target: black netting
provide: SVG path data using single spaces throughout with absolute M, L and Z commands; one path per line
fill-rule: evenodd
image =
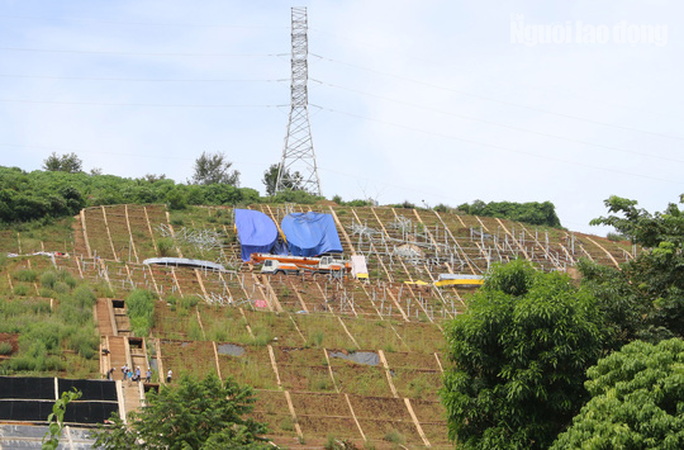
M 66 391 L 70 391 L 74 387 L 80 391 L 81 391 L 82 395 L 79 400 L 94 400 L 117 401 L 117 395 L 115 383 L 114 381 L 99 380 L 75 380 L 59 379 L 59 395 Z
M 53 403 L 44 401 L 5 400 L 0 400 L 0 420 L 7 421 L 21 421 L 46 422 L 48 416 L 52 411 Z
M 69 404 L 65 414 L 64 421 L 70 423 L 102 423 L 110 417 L 112 412 L 118 412 L 118 403 L 88 402 L 75 402 Z
M 26 378 L 0 377 L 0 399 L 40 399 L 55 400 L 55 391 L 54 378 Z

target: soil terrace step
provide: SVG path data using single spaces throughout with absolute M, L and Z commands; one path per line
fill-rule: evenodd
M 114 331 L 112 327 L 112 323 L 109 305 L 110 300 L 101 298 L 98 298 L 96 305 L 96 311 L 98 326 L 99 331 L 101 336 L 110 336 L 114 335 Z

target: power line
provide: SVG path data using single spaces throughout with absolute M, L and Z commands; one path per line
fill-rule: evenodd
M 61 17 L 60 20 L 69 21 L 116 25 L 138 26 L 177 27 L 209 28 L 230 29 L 288 29 L 288 27 L 282 26 L 260 26 L 238 25 L 225 25 L 203 24 L 181 23 L 130 22 L 122 21 L 113 21 L 88 18 L 65 17 Z M 54 22 L 56 17 L 19 16 L 6 15 L 0 15 L 0 19 L 19 20 L 42 20 Z
M 682 184 L 682 181 L 675 181 L 651 176 L 643 174 L 632 173 L 604 167 L 594 166 L 589 164 L 552 157 L 540 155 L 530 152 L 473 140 L 456 136 L 433 132 L 414 127 L 389 122 L 335 109 L 320 107 L 323 110 L 333 113 L 340 114 L 389 126 L 447 139 L 454 140 L 482 147 L 490 148 L 503 151 L 531 156 L 536 158 L 549 160 L 597 170 L 609 172 L 635 177 L 653 180 L 675 184 Z
M 171 53 L 149 52 L 137 52 L 115 51 L 91 50 L 55 49 L 26 48 L 12 47 L 0 47 L 1 51 L 31 52 L 44 53 L 88 54 L 120 55 L 121 56 L 161 56 L 184 57 L 277 57 L 286 56 L 285 54 L 273 53 L 253 53 L 249 54 L 229 53 Z
M 464 115 L 416 104 L 350 88 L 327 82 L 315 80 L 322 85 L 360 94 L 390 102 L 396 103 L 429 111 L 458 118 L 487 124 L 498 127 L 531 134 L 560 140 L 573 143 L 611 150 L 650 158 L 682 163 L 684 163 L 684 160 L 675 158 L 640 152 L 613 146 L 594 143 L 582 140 L 570 138 L 514 126 L 476 117 Z
M 277 82 L 288 81 L 284 79 L 227 79 L 219 78 L 213 79 L 169 78 L 141 78 L 119 77 L 93 77 L 71 76 L 30 75 L 14 74 L 0 74 L 0 77 L 9 78 L 32 79 L 67 80 L 92 81 L 110 81 L 141 82 Z
M 118 103 L 96 102 L 80 102 L 58 101 L 28 100 L 10 99 L 0 99 L 0 102 L 9 103 L 34 104 L 62 105 L 77 106 L 113 106 L 118 107 L 122 106 L 127 107 L 157 107 L 161 108 L 165 107 L 174 108 L 277 108 L 286 106 L 287 105 L 265 104 L 189 104 L 164 104 L 142 103 Z
M 463 91 L 410 78 L 399 75 L 357 65 L 318 55 L 311 54 L 322 60 L 393 78 L 432 88 L 450 92 L 461 95 L 500 104 L 529 110 L 541 113 L 607 127 L 635 132 L 676 140 L 684 140 L 684 137 L 676 136 L 625 126 L 595 120 L 563 113 L 559 113 L 541 108 L 521 104 Z

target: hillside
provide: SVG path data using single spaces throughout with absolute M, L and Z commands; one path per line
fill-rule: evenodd
M 346 255 L 365 254 L 371 279 L 335 281 L 324 275 L 266 276 L 241 262 L 231 207 L 196 207 L 170 212 L 160 205 L 122 205 L 84 208 L 76 217 L 47 227 L 0 231 L 0 251 L 14 255 L 3 260 L 0 278 L 1 314 L 47 321 L 68 304 L 54 300 L 57 291 L 45 287 L 42 273 L 54 271 L 65 279 L 87 282 L 98 297 L 92 311 L 101 346 L 112 353 L 98 356 L 68 349 L 60 354 L 64 363 L 39 373 L 82 378 L 94 377 L 126 363 L 163 374 L 171 368 L 176 376 L 186 372 L 201 376 L 213 370 L 221 377 L 232 376 L 257 388 L 256 417 L 268 423 L 274 441 L 289 447 L 322 445 L 330 435 L 384 448 L 399 442 L 409 447 L 449 447 L 443 409 L 437 397 L 445 364 L 443 324 L 465 309 L 465 297 L 472 288 L 433 287 L 441 273 L 482 275 L 492 263 L 524 257 L 545 270 L 570 271 L 579 258 L 588 258 L 604 265 L 615 265 L 632 257 L 632 246 L 593 236 L 497 219 L 418 209 L 324 205 L 252 205 L 278 222 L 289 212 L 318 211 L 333 214 Z M 135 288 L 150 290 L 162 300 L 155 303 L 154 324 L 148 336 L 133 337 L 123 300 Z M 221 262 L 228 272 L 142 265 L 144 259 L 158 256 L 176 256 Z M 10 362 L 26 355 L 14 331 L 0 328 L 0 340 L 13 343 L 0 370 L 7 373 Z M 122 383 L 126 410 L 138 408 L 143 394 L 136 384 Z

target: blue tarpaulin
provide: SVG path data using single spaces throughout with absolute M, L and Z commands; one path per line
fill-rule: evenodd
M 339 236 L 332 215 L 320 213 L 308 212 L 306 213 L 293 213 L 286 216 L 282 219 L 281 227 L 286 237 L 291 254 L 297 256 L 315 256 L 327 253 L 340 253 L 343 251 Z
M 243 261 L 248 261 L 252 253 L 266 253 L 270 252 L 276 241 L 278 236 L 278 231 L 276 226 L 272 219 L 262 212 L 250 210 L 239 209 L 235 209 L 235 222 L 239 240 L 241 245 L 241 257 Z

